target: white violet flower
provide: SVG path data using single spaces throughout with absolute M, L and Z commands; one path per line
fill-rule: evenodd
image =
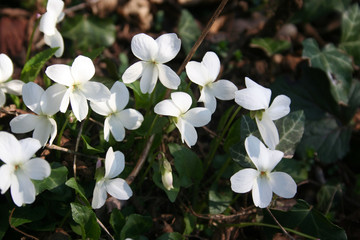
M 144 119 L 142 114 L 138 111 L 134 109 L 124 109 L 128 103 L 129 99 L 129 92 L 124 83 L 116 81 L 111 89 L 111 94 L 110 99 L 104 102 L 91 102 L 90 105 L 93 110 L 100 115 L 106 116 L 104 123 L 104 139 L 109 142 L 110 131 L 114 137 L 116 141 L 122 141 L 125 136 L 125 128 L 132 130 L 136 129 L 140 127 Z
M 87 57 L 80 55 L 74 61 L 71 67 L 64 64 L 57 64 L 47 67 L 45 73 L 49 78 L 63 86 L 62 90 L 59 88 L 64 94 L 60 107 L 60 112 L 65 112 L 67 109 L 70 102 L 74 115 L 80 122 L 88 115 L 88 106 L 87 99 L 91 101 L 107 101 L 110 97 L 111 93 L 107 87 L 101 83 L 92 81 L 88 81 L 95 75 L 95 68 L 91 59 Z
M 234 85 L 231 81 L 222 79 L 215 82 L 217 78 L 220 71 L 220 61 L 217 55 L 213 52 L 208 52 L 203 56 L 202 62 L 190 61 L 186 66 L 186 72 L 190 80 L 195 83 L 199 85 L 201 90 L 201 95 L 198 102 L 204 102 L 205 107 L 209 109 L 214 114 L 217 105 L 216 98 L 223 100 L 230 100 L 234 99 L 235 95 L 235 91 L 238 90 L 235 84 Z
M 104 177 L 97 181 L 93 193 L 92 208 L 97 209 L 103 206 L 107 198 L 107 193 L 116 198 L 120 200 L 125 200 L 129 199 L 132 195 L 132 191 L 130 187 L 126 182 L 126 181 L 120 178 L 114 178 L 117 176 L 124 170 L 125 164 L 125 158 L 123 153 L 119 151 L 113 151 L 111 146 L 106 153 L 105 164 L 105 173 Z
M 60 57 L 63 55 L 64 47 L 64 42 L 61 34 L 56 28 L 57 23 L 63 20 L 65 14 L 64 14 L 63 10 L 64 6 L 64 2 L 61 0 L 49 0 L 46 8 L 47 12 L 41 16 L 39 27 L 39 30 L 44 33 L 44 40 L 46 44 L 52 48 L 59 47 L 59 48 L 55 53 L 55 57 Z
M 12 198 L 15 204 L 20 207 L 24 204 L 30 204 L 34 202 L 36 193 L 35 187 L 31 179 L 38 180 L 42 180 L 50 175 L 51 171 L 50 165 L 46 160 L 39 158 L 31 158 L 42 146 L 38 140 L 31 138 L 23 139 L 19 141 L 11 134 L 7 132 L 0 132 L 0 159 L 5 163 L 0 168 L 0 184 L 1 194 L 3 194 L 10 188 Z
M 187 142 L 185 143 L 190 147 L 196 144 L 197 138 L 197 133 L 194 127 L 200 127 L 204 126 L 210 122 L 211 118 L 211 112 L 206 108 L 202 107 L 198 107 L 190 109 L 192 103 L 192 99 L 190 95 L 184 92 L 172 92 L 171 95 L 171 99 L 167 99 L 160 102 L 154 107 L 154 112 L 160 115 L 170 116 L 174 117 L 174 121 L 176 126 L 179 130 L 181 134 L 182 142 Z
M 283 172 L 271 172 L 274 168 L 281 160 L 284 154 L 283 152 L 276 150 L 271 150 L 265 147 L 265 145 L 257 138 L 251 135 L 245 139 L 245 148 L 248 155 L 257 169 L 247 168 L 241 170 L 234 174 L 230 179 L 232 191 L 239 193 L 245 193 L 252 190 L 252 196 L 255 206 L 262 208 L 268 207 L 272 199 L 273 192 L 281 197 L 288 198 L 292 198 L 296 194 L 297 186 L 291 176 Z
M 242 107 L 251 111 L 256 111 L 252 113 L 255 118 L 259 131 L 265 143 L 270 149 L 274 149 L 279 142 L 279 134 L 276 126 L 273 121 L 282 118 L 290 112 L 290 105 L 291 101 L 289 97 L 282 95 L 277 96 L 270 105 L 271 94 L 271 90 L 260 85 L 256 83 L 251 79 L 246 77 L 245 82 L 246 88 L 239 90 L 235 92 L 235 102 Z
M 51 86 L 45 91 L 38 85 L 32 82 L 29 82 L 23 86 L 23 100 L 26 106 L 35 113 L 38 115 L 30 114 L 22 114 L 12 119 L 10 122 L 11 131 L 15 133 L 24 133 L 29 132 L 34 130 L 33 134 L 33 138 L 39 140 L 42 146 L 45 146 L 49 139 L 49 144 L 51 145 L 56 136 L 57 132 L 57 126 L 56 121 L 51 117 L 59 111 L 60 104 L 63 96 L 63 94 L 59 94 L 62 88 L 60 84 L 55 84 Z
M 137 62 L 130 66 L 124 73 L 122 77 L 124 83 L 131 83 L 140 78 L 140 88 L 142 93 L 151 93 L 154 89 L 158 78 L 165 87 L 172 89 L 176 89 L 180 84 L 180 78 L 172 69 L 164 64 L 173 59 L 178 53 L 181 47 L 181 41 L 175 33 L 163 34 L 155 40 L 151 37 L 143 33 L 133 36 L 131 43 L 131 48 L 134 55 L 143 61 Z
M 17 95 L 21 95 L 22 91 L 22 87 L 25 83 L 19 80 L 16 80 L 6 81 L 12 76 L 13 72 L 13 64 L 10 58 L 5 54 L 1 53 L 0 56 L 0 107 L 1 107 L 5 104 L 6 100 L 5 92 L 6 93 Z

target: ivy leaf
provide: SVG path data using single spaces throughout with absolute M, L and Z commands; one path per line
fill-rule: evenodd
M 360 25 L 360 12 L 359 5 L 357 4 L 352 5 L 348 10 L 343 13 L 342 19 L 341 30 L 342 30 L 341 39 L 339 47 L 344 50 L 350 55 L 354 57 L 354 62 L 358 65 L 360 65 L 360 31 L 359 33 Z
M 186 53 L 189 53 L 192 47 L 198 38 L 200 36 L 201 32 L 194 18 L 188 10 L 182 10 L 178 26 L 178 32 L 181 39 L 182 45 Z
M 304 50 L 303 48 L 303 57 L 309 58 L 311 66 L 315 68 L 319 68 L 325 72 L 328 78 L 330 85 L 330 90 L 332 95 L 337 102 L 346 105 L 348 104 L 349 94 L 350 87 L 352 79 L 352 70 L 351 59 L 345 54 L 340 51 L 333 45 L 329 44 L 324 47 L 322 51 L 319 49 L 318 45 L 314 39 L 307 39 L 303 41 Z
M 87 136 L 83 135 L 81 135 L 81 137 L 84 143 L 84 152 L 87 154 L 104 153 L 104 149 L 100 148 L 102 147 L 96 147 L 98 148 L 93 147 L 88 143 L 90 140 L 91 139 Z
M 99 239 L 100 237 L 101 232 L 99 224 L 97 222 L 95 213 L 93 212 L 91 208 L 82 205 L 78 203 L 70 203 L 71 207 L 72 217 L 74 221 L 80 225 L 83 238 L 84 239 Z
M 58 48 L 51 48 L 43 51 L 37 54 L 27 61 L 24 66 L 21 72 L 21 76 L 20 79 L 25 82 L 32 82 L 34 81 L 46 62 L 54 55 Z
M 127 219 L 125 224 L 122 229 L 120 239 L 123 240 L 126 238 L 136 238 L 142 234 L 146 233 L 150 230 L 151 230 L 153 222 L 152 223 L 152 218 L 148 216 L 144 216 L 137 214 L 131 214 Z
M 42 206 L 35 207 L 30 205 L 26 205 L 25 207 L 17 208 L 14 212 L 10 222 L 12 226 L 17 227 L 26 223 L 28 223 L 42 219 L 46 214 L 46 209 Z
M 203 174 L 203 166 L 201 161 L 197 155 L 192 151 L 186 147 L 175 144 L 169 144 L 169 149 L 171 154 L 174 158 L 174 164 L 176 169 L 179 174 L 180 181 L 180 185 L 186 188 L 190 186 L 195 182 L 199 182 L 202 178 Z
M 297 160 L 293 159 L 282 159 L 275 168 L 274 171 L 283 172 L 287 173 L 293 178 L 295 182 L 299 183 L 300 182 L 308 179 L 308 172 L 309 172 L 311 168 L 310 164 L 309 164 L 304 161 Z
M 303 135 L 304 131 L 305 119 L 305 115 L 303 111 L 295 111 L 297 112 L 292 112 L 286 116 L 276 121 L 275 123 L 278 130 L 280 139 L 279 144 L 275 148 L 283 152 L 285 158 L 292 158 L 294 154 L 297 145 L 300 141 Z
M 291 46 L 290 42 L 288 41 L 280 40 L 276 40 L 272 38 L 253 38 L 250 45 L 251 47 L 258 48 L 262 49 L 266 53 L 268 57 L 270 57 L 277 53 L 281 52 L 290 48 Z
M 40 194 L 42 192 L 46 190 L 51 190 L 61 185 L 66 182 L 68 172 L 67 168 L 58 163 L 54 162 L 52 163 L 51 164 L 51 172 L 50 176 L 42 180 L 32 180 L 35 186 L 36 190 L 36 194 Z
M 220 186 L 216 183 L 211 186 L 211 187 L 209 191 L 209 210 L 210 214 L 220 214 L 224 212 L 228 207 L 232 201 L 233 193 L 229 186 Z
M 125 224 L 126 221 L 125 218 L 121 212 L 121 211 L 115 208 L 114 208 L 111 213 L 109 222 L 111 225 L 116 235 L 115 236 L 117 240 L 120 236 L 121 230 Z
M 85 194 L 85 192 L 82 186 L 78 184 L 78 183 L 73 176 L 72 178 L 71 178 L 67 181 L 66 181 L 65 185 L 69 187 L 74 189 L 77 194 L 79 194 L 83 201 L 85 201 L 85 202 L 89 207 L 90 205 L 90 203 L 89 203 Z
M 107 47 L 111 46 L 115 42 L 116 30 L 114 23 L 109 19 L 101 19 L 97 17 L 93 16 L 77 15 L 73 18 L 65 18 L 62 28 L 62 35 L 74 41 L 76 49 L 80 49 L 84 51 L 104 46 Z

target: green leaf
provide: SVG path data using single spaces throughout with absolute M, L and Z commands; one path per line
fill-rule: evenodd
M 331 206 L 333 210 L 336 204 L 336 194 L 339 200 L 341 194 L 345 189 L 344 190 L 340 183 L 335 185 L 326 184 L 326 185 L 321 186 L 320 190 L 318 191 L 316 196 L 317 200 L 317 209 L 323 212 L 327 213 L 331 210 Z M 342 200 L 343 196 L 341 196 Z
M 29 222 L 37 221 L 45 217 L 46 213 L 46 209 L 42 206 L 36 207 L 30 205 L 26 205 L 26 206 L 20 208 L 16 208 L 13 214 L 10 222 L 12 226 L 17 227 L 26 223 L 31 223 Z
M 51 163 L 51 175 L 43 180 L 32 180 L 34 184 L 36 189 L 36 193 L 38 194 L 46 190 L 51 190 L 61 185 L 66 182 L 68 172 L 67 168 L 58 163 L 55 162 Z
M 275 123 L 278 130 L 280 139 L 279 143 L 276 147 L 277 150 L 284 152 L 284 158 L 292 158 L 294 154 L 297 145 L 300 141 L 303 135 L 304 131 L 305 119 L 305 115 L 303 111 L 295 111 L 297 112 L 292 112 L 286 116 L 276 121 Z
M 291 43 L 289 41 L 281 40 L 276 40 L 272 38 L 253 38 L 251 41 L 250 47 L 259 48 L 265 51 L 266 55 L 270 57 L 277 53 L 281 52 L 290 48 L 291 47 Z
M 97 48 L 89 52 L 84 53 L 83 55 L 88 57 L 93 60 L 96 58 L 104 51 L 105 47 L 103 46 L 98 48 Z
M 221 186 L 216 183 L 214 183 L 211 187 L 209 191 L 209 210 L 210 214 L 220 214 L 224 212 L 228 207 L 232 201 L 233 193 L 229 186 Z
M 308 205 L 305 201 L 301 200 L 297 200 L 297 204 L 289 211 L 286 212 L 272 209 L 271 211 L 282 226 L 287 227 L 292 229 L 296 229 L 301 232 L 320 239 L 335 240 L 346 240 L 347 238 L 345 231 L 341 228 L 337 226 L 330 222 L 327 218 L 314 208 Z M 264 222 L 267 223 L 276 224 L 271 216 L 264 210 Z
M 196 226 L 196 220 L 197 218 L 193 215 L 186 212 L 184 214 L 184 220 L 185 228 L 183 234 L 186 235 L 190 235 L 194 230 Z
M 339 46 L 342 49 L 346 51 L 349 55 L 353 56 L 354 60 L 354 62 L 358 65 L 360 65 L 360 30 L 359 32 L 360 26 L 360 9 L 358 4 L 353 4 L 348 10 L 343 13 L 342 19 L 341 30 L 342 30 L 341 39 Z
M 115 236 L 115 237 L 117 240 L 120 236 L 121 230 L 125 224 L 125 218 L 121 212 L 121 211 L 115 208 L 114 208 L 111 213 L 109 222 L 111 225 L 116 235 Z
M 114 24 L 112 20 L 108 19 L 103 19 L 93 16 L 81 15 L 77 15 L 73 18 L 66 18 L 63 23 L 62 30 L 62 35 L 74 41 L 76 49 L 80 49 L 84 51 L 91 49 L 106 46 L 104 47 L 108 47 L 112 45 L 115 41 L 116 33 L 116 29 Z
M 6 204 L 1 204 L 0 207 L 0 239 L 4 239 L 3 238 L 6 233 L 9 226 L 9 210 Z
M 79 194 L 83 201 L 85 201 L 88 206 L 90 206 L 90 204 L 87 199 L 85 193 L 85 192 L 82 186 L 78 184 L 74 177 L 71 178 L 67 181 L 66 181 L 65 185 L 69 187 L 74 189 L 77 194 Z
M 178 32 L 181 39 L 182 45 L 186 53 L 189 53 L 192 47 L 198 38 L 200 36 L 201 32 L 194 18 L 188 10 L 182 10 L 178 26 Z
M 92 147 L 88 142 L 90 141 L 90 138 L 88 136 L 82 135 L 81 136 L 81 137 L 84 143 L 84 151 L 86 154 L 90 154 L 91 155 L 97 153 L 103 153 L 105 152 L 104 149 L 100 148 L 101 147 L 96 148 Z
M 339 103 L 346 105 L 348 104 L 349 94 L 350 87 L 352 79 L 352 70 L 351 59 L 345 54 L 340 51 L 333 45 L 329 44 L 324 47 L 321 52 L 318 45 L 314 39 L 307 39 L 303 41 L 304 50 L 303 48 L 303 57 L 308 57 L 310 61 L 312 67 L 321 69 L 325 72 L 328 78 L 330 85 L 330 89 L 333 96 L 335 100 Z
M 190 186 L 195 182 L 199 182 L 202 178 L 203 174 L 203 166 L 201 161 L 195 153 L 188 148 L 177 144 L 169 144 L 168 146 L 171 154 L 174 158 L 174 164 L 176 169 L 179 174 L 180 181 L 180 185 L 186 188 Z
M 34 81 L 46 62 L 54 55 L 58 48 L 51 48 L 43 51 L 37 54 L 26 62 L 21 72 L 21 76 L 20 79 L 25 82 L 32 82 Z
M 152 218 L 148 216 L 144 216 L 137 214 L 131 214 L 127 219 L 125 224 L 121 231 L 121 234 L 120 239 L 123 240 L 126 238 L 135 238 L 141 235 L 146 233 L 150 230 L 151 230 L 153 224 L 152 222 Z
M 274 171 L 284 172 L 289 174 L 294 180 L 297 183 L 308 179 L 308 172 L 310 171 L 311 167 L 312 166 L 308 166 L 306 162 L 293 159 L 287 159 L 283 158 L 278 164 L 275 168 Z
M 180 233 L 176 232 L 172 232 L 170 233 L 166 233 L 162 235 L 158 238 L 155 240 L 183 240 L 185 239 Z
M 74 221 L 80 225 L 82 233 L 83 239 L 87 238 L 90 239 L 98 239 L 100 238 L 101 230 L 99 225 L 97 222 L 96 216 L 94 212 L 93 212 L 91 208 L 84 206 L 78 203 L 70 203 L 71 207 L 72 217 Z

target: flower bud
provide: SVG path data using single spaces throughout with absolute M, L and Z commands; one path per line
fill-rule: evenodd
M 162 182 L 164 186 L 167 190 L 170 190 L 174 188 L 173 185 L 173 180 L 171 164 L 169 163 L 167 159 L 166 160 L 165 158 L 161 160 L 161 161 L 160 169 L 162 177 L 161 175 Z

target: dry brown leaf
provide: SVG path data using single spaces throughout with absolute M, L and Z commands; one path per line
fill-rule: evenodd
M 129 22 L 137 26 L 143 31 L 149 30 L 151 26 L 153 18 L 153 16 L 151 12 L 151 5 L 149 1 L 145 0 L 129 0 L 125 5 L 119 6 L 117 12 L 121 15 Z

